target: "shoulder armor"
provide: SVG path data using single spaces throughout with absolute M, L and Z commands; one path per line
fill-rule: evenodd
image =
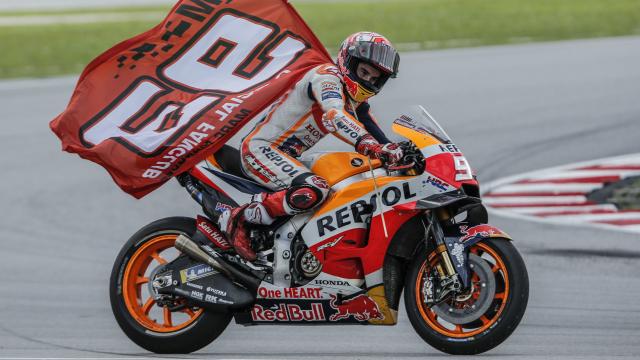
M 333 75 L 341 79 L 342 81 L 342 76 L 336 65 L 331 63 L 327 63 L 319 66 L 315 68 L 316 74 L 321 75 Z

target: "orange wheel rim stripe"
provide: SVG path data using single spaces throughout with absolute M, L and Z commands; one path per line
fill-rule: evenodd
M 178 234 L 167 234 L 158 236 L 147 242 L 137 250 L 129 260 L 126 266 L 123 278 L 123 298 L 126 306 L 129 313 L 139 324 L 148 329 L 156 332 L 167 333 L 178 331 L 187 327 L 191 324 L 203 313 L 203 308 L 196 311 L 186 308 L 182 311 L 189 317 L 186 321 L 176 324 L 173 323 L 172 314 L 167 307 L 163 308 L 163 320 L 160 324 L 148 315 L 155 304 L 154 298 L 150 297 L 143 302 L 141 298 L 141 287 L 146 285 L 150 279 L 146 278 L 144 274 L 150 263 L 154 260 L 160 263 L 164 261 L 158 253 L 173 246 Z
M 498 299 L 501 300 L 500 308 L 490 319 L 483 315 L 479 319 L 483 324 L 481 327 L 469 332 L 464 332 L 462 326 L 456 324 L 454 330 L 448 329 L 442 326 L 437 320 L 437 314 L 424 304 L 421 288 L 423 275 L 427 264 L 430 260 L 429 258 L 424 262 L 418 273 L 418 277 L 416 281 L 416 300 L 421 316 L 430 328 L 443 335 L 454 338 L 464 338 L 477 335 L 494 325 L 501 315 L 506 305 L 509 293 L 509 275 L 503 261 L 494 250 L 482 243 L 478 243 L 473 246 L 478 247 L 490 255 L 495 259 L 496 263 L 492 268 L 494 276 L 500 269 L 503 273 L 505 288 L 503 292 L 494 294 L 494 300 Z

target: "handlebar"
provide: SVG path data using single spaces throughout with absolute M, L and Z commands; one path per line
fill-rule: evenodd
M 383 163 L 386 169 L 390 171 L 403 171 L 416 170 L 418 174 L 423 172 L 425 167 L 425 163 L 424 158 L 420 150 L 413 142 L 409 141 L 404 141 L 398 143 L 403 152 L 403 156 L 401 160 L 396 164 L 392 166 L 388 166 L 387 158 L 380 159 Z

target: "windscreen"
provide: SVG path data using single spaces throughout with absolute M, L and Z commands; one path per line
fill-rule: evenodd
M 425 135 L 433 137 L 443 144 L 447 144 L 452 143 L 451 139 L 443 129 L 437 122 L 428 112 L 425 108 L 419 105 L 415 105 L 410 107 L 405 113 L 394 120 L 394 128 L 397 126 L 404 127 Z M 399 133 L 395 128 L 394 130 L 398 133 Z

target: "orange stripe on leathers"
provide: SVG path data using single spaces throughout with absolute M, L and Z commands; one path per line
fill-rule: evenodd
M 283 134 L 273 143 L 276 147 L 280 145 L 292 134 L 305 122 L 311 113 L 311 111 L 309 111 L 296 121 L 292 127 L 291 127 Z

